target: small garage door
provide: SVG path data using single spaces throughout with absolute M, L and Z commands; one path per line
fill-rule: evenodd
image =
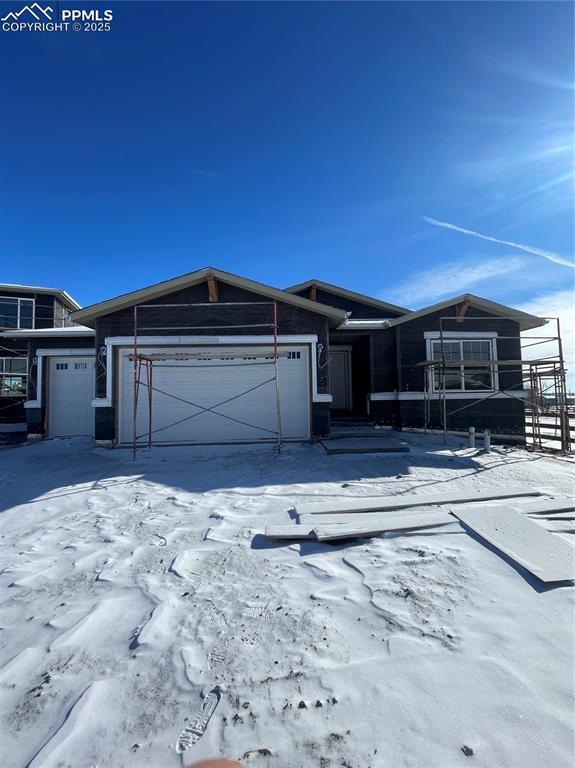
M 94 397 L 95 383 L 95 363 L 93 357 L 66 357 L 50 357 L 49 375 L 48 434 L 52 437 L 93 436 L 94 432 L 94 411 L 91 402 Z
M 156 360 L 153 364 L 151 423 L 153 443 L 192 443 L 227 442 L 277 439 L 276 396 L 272 350 L 263 347 L 270 357 L 260 357 L 263 348 L 236 347 L 210 348 L 145 348 L 147 353 L 190 353 L 206 355 L 210 359 Z M 308 439 L 310 435 L 310 396 L 308 347 L 304 346 L 281 347 L 282 356 L 278 362 L 282 436 L 286 439 Z M 128 358 L 130 350 L 124 348 L 120 351 L 119 438 L 120 443 L 130 443 L 133 437 L 133 363 Z M 137 415 L 137 435 L 145 442 L 148 432 L 148 390 L 145 371 L 141 371 Z

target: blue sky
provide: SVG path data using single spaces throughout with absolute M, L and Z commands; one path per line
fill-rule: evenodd
M 60 7 L 113 8 L 114 19 L 110 33 L 0 33 L 0 174 L 1 281 L 62 286 L 84 305 L 210 264 L 281 287 L 315 277 L 414 308 L 466 291 L 542 312 L 554 302 L 565 313 L 573 286 L 573 155 L 571 125 L 573 114 L 573 6 L 569 3 L 259 3 L 118 2 L 82 4 L 60 3 Z M 429 218 L 506 242 L 498 243 L 436 224 Z M 2 2 L 2 15 L 22 4 Z

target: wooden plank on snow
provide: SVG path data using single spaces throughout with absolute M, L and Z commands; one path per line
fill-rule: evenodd
M 412 516 L 408 517 L 404 516 L 396 517 L 388 515 L 386 520 L 380 520 L 370 525 L 366 523 L 360 525 L 352 524 L 319 525 L 315 527 L 314 531 L 318 540 L 322 541 L 351 538 L 360 538 L 376 536 L 386 532 L 417 530 L 440 526 L 456 522 L 453 516 L 445 512 L 424 514 L 420 517 Z
M 313 527 L 294 524 L 290 525 L 280 526 L 272 526 L 266 527 L 264 535 L 268 538 L 279 539 L 304 539 L 315 538 Z
M 405 495 L 357 498 L 346 498 L 336 499 L 326 502 L 297 504 L 296 509 L 298 515 L 307 514 L 312 514 L 372 512 L 422 506 L 459 504 L 480 501 L 491 501 L 491 500 L 543 495 L 541 491 L 520 487 L 481 493 L 464 491 L 450 493 L 428 494 L 415 494 Z
M 395 510 L 383 512 L 340 514 L 325 514 L 320 517 L 314 515 L 306 514 L 299 517 L 300 524 L 312 528 L 316 527 L 318 524 L 325 525 L 329 525 L 342 524 L 368 528 L 383 523 L 400 518 L 408 521 L 413 518 L 417 520 L 432 515 L 442 514 L 448 517 L 449 508 L 444 508 L 440 509 L 431 507 L 425 508 L 411 508 L 404 510 Z
M 566 512 L 571 512 L 575 511 L 575 500 L 567 497 L 558 499 L 542 500 L 512 503 L 512 506 L 527 514 L 556 514 Z
M 470 528 L 482 538 L 529 571 L 543 582 L 553 582 L 571 580 L 575 578 L 575 549 L 556 534 L 548 531 L 527 516 L 513 509 L 503 509 L 495 507 L 485 507 L 474 509 L 457 509 L 452 512 L 462 523 Z

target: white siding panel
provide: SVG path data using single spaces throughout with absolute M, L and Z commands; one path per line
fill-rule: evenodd
M 271 359 L 250 357 L 263 348 L 245 347 L 208 347 L 146 348 L 145 352 L 200 352 L 211 357 L 210 361 L 196 360 L 167 360 L 153 362 L 152 401 L 152 437 L 154 443 L 228 442 L 277 439 L 276 401 L 273 363 Z M 290 358 L 281 357 L 279 361 L 280 405 L 283 437 L 287 439 L 308 439 L 310 434 L 310 391 L 308 346 L 290 346 L 281 348 L 281 352 L 291 352 Z M 122 347 L 120 353 L 119 442 L 126 444 L 133 440 L 133 363 L 128 358 L 132 351 Z M 141 370 L 136 433 L 143 442 L 148 438 L 148 390 L 145 368 Z M 232 353 L 244 352 L 242 358 L 225 358 Z M 271 348 L 264 347 L 271 354 Z

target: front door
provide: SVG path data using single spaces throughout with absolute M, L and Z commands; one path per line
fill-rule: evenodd
M 336 410 L 351 410 L 352 404 L 351 358 L 351 347 L 338 346 L 330 348 L 329 358 L 330 372 L 330 385 L 332 397 L 331 409 Z

